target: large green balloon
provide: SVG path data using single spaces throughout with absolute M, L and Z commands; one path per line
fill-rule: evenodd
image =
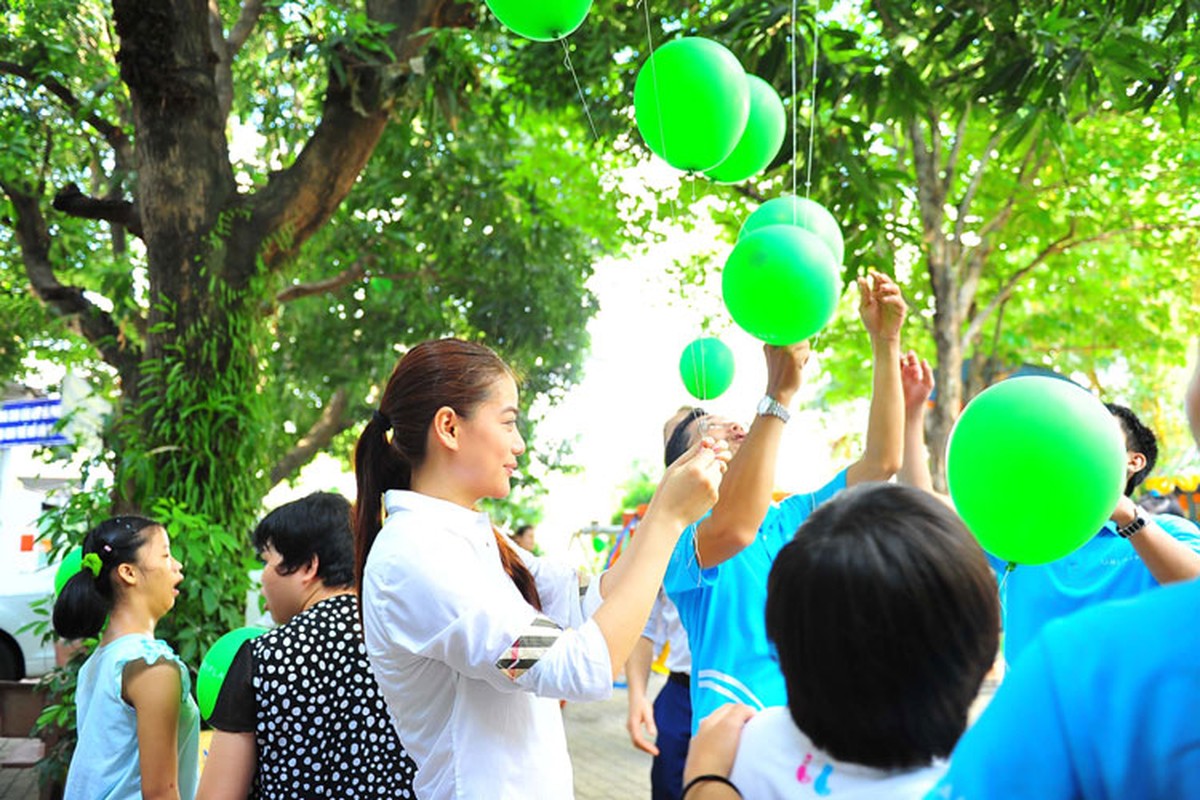
M 733 151 L 724 161 L 705 173 L 711 180 L 722 183 L 737 183 L 757 174 L 766 168 L 778 154 L 786 133 L 787 123 L 784 105 L 778 94 L 770 84 L 755 75 L 747 75 L 750 94 L 749 117 L 744 131 Z
M 1125 486 L 1126 447 L 1116 420 L 1099 400 L 1076 385 L 1057 378 L 1032 376 L 1009 379 L 989 388 L 970 401 L 953 428 L 948 445 L 947 472 L 950 494 L 961 517 L 984 549 L 1001 559 L 1022 564 L 1044 564 L 1069 554 L 1097 533 L 1115 508 Z M 1036 511 L 1029 512 L 1021 501 L 1031 496 L 1032 487 L 1066 486 L 1066 490 L 1054 493 L 1053 503 L 1038 503 Z
M 772 225 L 746 235 L 737 242 L 727 261 L 722 274 L 722 294 L 727 308 L 734 321 L 751 335 L 769 344 L 784 345 L 801 341 L 822 329 L 834 313 L 840 288 L 839 270 L 827 248 L 817 236 L 799 227 L 788 225 Z
M 695 340 L 684 348 L 680 361 L 680 374 L 686 389 L 694 397 L 700 400 L 716 398 L 727 390 L 733 381 L 734 371 L 734 361 L 733 354 L 729 347 L 715 337 L 703 337 Z
M 63 559 L 56 572 L 54 581 L 55 591 L 56 595 L 60 594 L 67 581 L 81 570 L 82 554 L 82 546 L 77 546 L 69 551 Z
M 592 0 L 484 0 L 502 24 L 518 34 L 535 41 L 553 41 L 567 36 L 581 25 L 592 5 Z
M 266 628 L 247 626 L 230 631 L 219 638 L 206 653 L 203 658 L 197 674 L 197 693 L 199 709 L 204 719 L 208 719 L 213 710 L 229 668 L 233 660 L 243 643 L 266 632 Z
M 787 224 L 796 225 L 813 233 L 824 242 L 832 254 L 838 267 L 844 263 L 844 241 L 839 225 L 831 213 L 820 204 L 808 199 L 789 195 L 770 200 L 762 204 L 749 216 L 739 232 L 739 238 L 763 227 L 779 224 Z
M 723 45 L 705 38 L 685 37 L 669 42 L 656 49 L 639 71 L 634 88 L 635 119 L 639 130 L 648 147 L 674 167 L 688 171 L 703 172 L 723 162 L 735 148 L 746 126 L 750 111 L 749 81 L 737 58 Z

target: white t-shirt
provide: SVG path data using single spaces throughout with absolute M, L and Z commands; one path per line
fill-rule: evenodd
M 611 663 L 606 643 L 594 620 L 583 621 L 578 577 L 573 569 L 530 556 L 522 559 L 531 567 L 543 606 L 541 613 L 525 602 L 503 568 L 488 515 L 408 490 L 385 493 L 386 520 L 366 563 L 362 602 L 365 638 L 371 666 L 397 726 L 403 744 L 418 766 L 413 790 L 423 800 L 450 798 L 542 798 L 556 800 L 573 797 L 573 778 L 558 699 L 578 702 L 607 699 L 612 693 Z M 598 580 L 588 591 L 598 592 Z
M 787 707 L 772 707 L 757 713 L 744 728 L 730 778 L 744 797 L 759 800 L 831 797 L 859 800 L 921 800 L 946 771 L 948 763 L 940 760 L 927 767 L 899 771 L 879 769 L 836 760 L 814 746 L 793 721 Z
M 680 620 L 678 611 L 674 604 L 667 596 L 665 591 L 660 588 L 642 635 L 651 641 L 656 654 L 660 652 L 666 644 L 670 645 L 665 664 L 669 672 L 691 673 L 691 655 L 685 630 Z

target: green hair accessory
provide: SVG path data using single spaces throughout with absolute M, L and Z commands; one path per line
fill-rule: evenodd
M 86 569 L 92 572 L 94 578 L 98 578 L 102 567 L 102 562 L 98 554 L 94 553 L 88 553 L 82 557 L 81 564 L 81 569 Z

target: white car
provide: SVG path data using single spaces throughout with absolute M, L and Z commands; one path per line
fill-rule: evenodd
M 56 567 L 52 566 L 32 572 L 16 572 L 5 574 L 0 582 L 0 680 L 17 680 L 28 677 L 40 677 L 55 667 L 55 650 L 52 642 L 43 643 L 41 635 L 24 629 L 29 623 L 49 618 L 37 614 L 31 605 L 35 601 L 52 596 Z

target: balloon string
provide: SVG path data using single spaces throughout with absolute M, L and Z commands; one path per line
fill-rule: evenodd
M 667 157 L 668 151 L 663 120 L 663 116 L 661 112 L 661 102 L 656 67 L 653 57 L 654 49 L 651 32 L 651 25 L 649 11 L 649 0 L 642 0 L 647 32 L 648 52 L 647 59 L 650 66 L 654 90 L 656 113 L 664 161 Z
M 815 11 L 814 10 L 813 22 L 812 73 L 812 85 L 810 109 L 810 125 L 808 151 L 806 166 L 806 199 L 810 196 L 812 167 L 817 110 L 816 104 L 817 96 L 818 44 L 818 35 L 819 29 Z
M 595 125 L 582 88 L 576 72 L 573 66 L 566 41 L 566 37 L 562 37 L 559 41 L 561 42 L 564 50 L 564 64 L 569 70 L 574 81 L 586 117 L 593 136 L 594 141 L 598 142 L 599 139 Z
M 790 23 L 791 98 L 792 110 L 792 150 L 793 154 L 792 167 L 792 196 L 795 197 L 797 193 L 797 180 L 798 166 L 797 162 L 798 148 L 798 111 L 797 88 L 797 56 L 796 33 L 797 0 L 793 0 L 792 5 Z M 793 225 L 797 224 L 797 211 L 795 203 L 793 203 Z
M 1001 615 L 1001 632 L 1006 635 L 1007 627 L 1007 596 L 1008 588 L 1007 584 L 1009 576 L 1017 567 L 1016 562 L 1009 561 L 1006 566 L 999 582 L 999 599 Z

